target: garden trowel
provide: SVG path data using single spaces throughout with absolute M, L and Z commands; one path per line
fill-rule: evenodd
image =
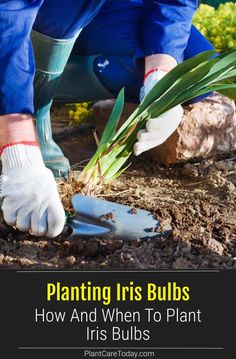
M 92 197 L 81 195 L 74 195 L 72 198 L 72 204 L 76 213 L 73 217 L 69 217 L 67 223 L 72 231 L 69 239 L 84 238 L 88 238 L 92 236 L 116 238 L 131 240 L 134 239 L 144 239 L 168 236 L 172 231 L 169 225 L 163 228 L 160 227 L 160 224 L 151 213 L 145 210 L 132 208 L 128 206 Z

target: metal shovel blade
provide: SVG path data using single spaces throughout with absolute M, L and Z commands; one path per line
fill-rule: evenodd
M 117 238 L 130 240 L 131 239 L 144 239 L 161 237 L 169 235 L 172 230 L 169 225 L 160 231 L 160 222 L 158 222 L 150 212 L 140 209 L 132 209 L 131 207 L 92 197 L 81 195 L 74 195 L 72 198 L 72 204 L 75 210 L 75 216 L 68 219 L 68 223 L 72 230 L 72 233 L 69 239 L 74 239 L 78 237 L 85 238 L 93 236 Z

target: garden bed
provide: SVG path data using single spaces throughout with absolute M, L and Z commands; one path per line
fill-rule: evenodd
M 113 201 L 149 210 L 157 215 L 162 224 L 169 223 L 173 226 L 173 233 L 170 237 L 147 241 L 136 240 L 128 243 L 125 239 L 105 239 L 91 238 L 87 240 L 79 239 L 73 242 L 68 241 L 68 234 L 64 233 L 56 240 L 47 240 L 43 238 L 36 238 L 8 227 L 1 219 L 0 230 L 0 267 L 5 268 L 20 268 L 24 267 L 37 268 L 110 269 L 115 268 L 129 269 L 143 269 L 162 268 L 166 269 L 217 268 L 236 268 L 236 154 L 231 154 L 223 158 L 211 159 L 200 162 L 180 164 L 168 168 L 163 167 L 143 156 L 136 160 L 125 174 L 108 187 L 97 188 L 97 196 Z M 67 110 L 59 107 L 54 110 L 54 117 L 58 119 L 59 114 L 61 121 L 53 128 L 60 145 L 73 164 L 73 170 L 68 181 L 59 183 L 60 194 L 66 208 L 70 209 L 70 197 L 74 193 L 79 172 L 86 161 L 94 153 L 95 145 L 90 125 L 71 127 L 69 132 L 67 126 Z

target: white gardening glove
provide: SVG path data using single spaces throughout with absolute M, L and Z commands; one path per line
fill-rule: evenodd
M 149 119 L 146 124 L 146 129 L 140 130 L 137 135 L 137 141 L 134 146 L 134 154 L 137 156 L 144 152 L 161 144 L 166 141 L 177 128 L 182 120 L 183 114 L 183 109 L 181 105 L 178 105 L 173 108 L 157 118 Z M 142 101 L 143 99 L 149 92 L 153 87 L 153 86 L 167 73 L 161 70 L 157 70 L 159 71 L 154 71 L 149 74 L 144 81 L 144 85 L 140 92 L 140 100 Z
M 39 147 L 31 145 L 15 144 L 4 148 L 1 156 L 2 164 L 2 173 L 0 187 L 0 195 L 3 199 L 2 211 L 5 221 L 10 225 L 15 226 L 22 231 L 27 231 L 36 236 L 55 237 L 62 232 L 65 222 L 65 213 L 57 190 L 57 186 L 55 180 L 51 171 L 45 167 Z

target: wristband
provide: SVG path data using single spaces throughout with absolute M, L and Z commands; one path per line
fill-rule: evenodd
M 20 143 L 21 144 L 16 144 L 6 147 L 2 153 L 1 157 L 2 165 L 2 172 L 5 174 L 11 170 L 22 169 L 26 169 L 26 168 L 30 169 L 35 168 L 33 169 L 40 168 L 45 167 L 40 149 L 34 142 L 33 145 Z
M 5 145 L 1 147 L 0 148 L 0 156 L 4 150 L 5 149 L 9 147 L 10 147 L 21 144 L 30 146 L 34 146 L 39 147 L 39 145 L 37 141 L 21 141 L 17 142 L 11 143 Z
M 168 71 L 165 69 L 161 67 L 159 67 L 151 69 L 145 74 L 144 79 L 144 83 L 145 81 L 150 74 L 155 72 L 162 71 L 167 73 Z

